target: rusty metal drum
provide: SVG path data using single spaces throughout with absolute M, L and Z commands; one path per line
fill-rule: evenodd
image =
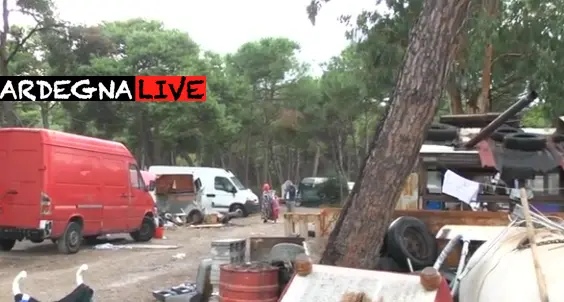
M 278 301 L 279 293 L 279 285 L 278 268 L 265 263 L 249 263 L 245 264 L 225 264 L 220 266 L 220 274 L 219 297 L 221 302 L 274 302 Z

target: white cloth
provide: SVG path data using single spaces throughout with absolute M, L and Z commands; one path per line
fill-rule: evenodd
M 445 174 L 443 183 L 442 188 L 442 193 L 449 195 L 458 199 L 468 204 L 474 209 L 478 206 L 477 199 L 478 194 L 480 189 L 480 183 L 466 179 L 449 170 Z

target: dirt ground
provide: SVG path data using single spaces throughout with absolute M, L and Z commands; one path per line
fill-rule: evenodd
M 0 302 L 12 302 L 11 287 L 12 280 L 20 270 L 28 271 L 28 277 L 22 281 L 23 291 L 43 301 L 51 301 L 59 299 L 71 291 L 75 285 L 75 271 L 82 263 L 89 264 L 89 270 L 84 274 L 85 282 L 95 290 L 95 301 L 155 301 L 150 291 L 169 287 L 195 280 L 198 265 L 201 259 L 209 258 L 210 242 L 215 239 L 236 238 L 245 238 L 253 236 L 283 236 L 284 230 L 282 218 L 276 223 L 263 223 L 257 215 L 233 220 L 234 226 L 225 227 L 220 229 L 200 229 L 180 228 L 166 231 L 165 240 L 153 240 L 152 244 L 180 245 L 180 248 L 172 250 L 96 250 L 91 247 L 85 247 L 79 253 L 72 255 L 62 255 L 57 253 L 55 245 L 49 241 L 41 244 L 17 243 L 13 251 L 6 253 L 0 253 Z M 186 258 L 174 261 L 173 256 L 179 253 L 186 253 Z M 130 239 L 127 235 L 112 236 Z

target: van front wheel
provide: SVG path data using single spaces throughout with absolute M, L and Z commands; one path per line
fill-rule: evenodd
M 10 251 L 14 247 L 16 240 L 10 239 L 0 239 L 0 249 L 3 251 Z
M 57 240 L 57 247 L 60 253 L 67 254 L 73 254 L 78 252 L 80 248 L 82 241 L 82 228 L 80 224 L 76 222 L 72 221 L 68 223 L 68 224 L 63 235 Z
M 147 242 L 151 240 L 152 239 L 155 232 L 155 223 L 153 218 L 149 217 L 144 217 L 144 218 L 141 225 L 139 230 L 130 233 L 130 235 L 135 241 L 140 242 Z

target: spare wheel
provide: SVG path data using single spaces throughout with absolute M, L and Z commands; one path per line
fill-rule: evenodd
M 517 133 L 506 135 L 504 139 L 504 147 L 508 149 L 526 151 L 536 151 L 543 150 L 546 146 L 546 138 L 544 135 L 540 135 L 531 133 Z
M 439 123 L 433 123 L 430 127 L 426 135 L 426 140 L 431 141 L 438 141 L 436 142 L 445 141 L 452 141 L 458 137 L 458 128 L 451 125 Z
M 522 133 L 522 130 L 516 128 L 505 126 L 506 127 L 501 127 L 497 129 L 490 135 L 491 139 L 497 142 L 503 142 L 505 136 L 509 134 Z
M 402 216 L 393 221 L 389 227 L 387 234 L 387 253 L 400 265 L 408 269 L 407 259 L 409 259 L 414 270 L 418 270 L 433 265 L 437 257 L 438 249 L 436 240 L 422 221 L 414 217 Z

